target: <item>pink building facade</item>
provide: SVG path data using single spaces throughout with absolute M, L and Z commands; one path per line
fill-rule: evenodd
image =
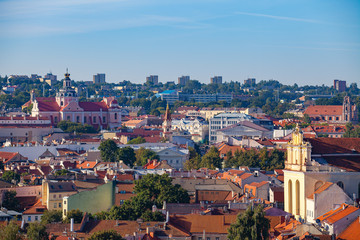
M 123 111 L 114 97 L 104 97 L 102 101 L 98 102 L 79 102 L 77 94 L 73 87 L 71 85 L 70 74 L 66 72 L 62 90 L 61 88 L 55 97 L 39 97 L 35 98 L 33 94 L 31 94 L 30 104 L 33 104 L 32 111 L 32 117 L 48 117 L 51 121 L 52 125 L 56 126 L 58 122 L 64 120 L 84 124 L 89 124 L 97 128 L 99 127 L 103 129 L 109 128 L 113 129 L 121 126 L 121 116 Z

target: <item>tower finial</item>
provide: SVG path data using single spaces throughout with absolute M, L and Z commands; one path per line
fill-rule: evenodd
M 68 73 L 68 68 L 66 68 L 66 73 Z

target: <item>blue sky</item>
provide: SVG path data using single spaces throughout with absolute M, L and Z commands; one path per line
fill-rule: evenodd
M 176 81 L 178 76 L 187 75 L 202 82 L 208 82 L 211 76 L 222 75 L 224 81 L 242 81 L 250 76 L 259 79 L 275 79 L 285 84 L 304 84 L 331 85 L 334 79 L 342 79 L 360 84 L 360 0 L 354 0 L 233 0 L 100 0 L 0 0 L 0 75 L 37 73 L 44 76 L 50 70 L 61 78 L 67 66 L 73 80 L 91 80 L 94 73 L 106 73 L 107 82 L 118 82 L 124 80 L 142 83 L 147 75 L 154 74 L 159 75 L 159 82 Z

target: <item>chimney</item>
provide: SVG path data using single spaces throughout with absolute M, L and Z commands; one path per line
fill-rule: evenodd
M 71 218 L 70 221 L 70 231 L 73 232 L 74 232 L 74 218 Z
M 161 209 L 166 210 L 167 205 L 166 207 L 166 201 L 163 201 L 163 208 Z
M 170 222 L 169 221 L 169 211 L 166 211 L 166 223 Z

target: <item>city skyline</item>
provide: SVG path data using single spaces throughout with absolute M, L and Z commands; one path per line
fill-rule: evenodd
M 179 76 L 186 75 L 203 83 L 209 83 L 211 77 L 218 75 L 223 77 L 224 82 L 235 81 L 243 82 L 246 78 L 255 78 L 259 80 L 275 79 L 284 84 L 313 85 L 331 85 L 334 79 L 346 80 L 348 85 L 360 82 L 360 3 L 356 1 L 284 1 L 201 1 L 129 1 L 99 0 L 83 1 L 33 1 L 0 1 L 0 50 L 2 54 L 0 61 L 0 75 L 37 73 L 43 75 L 52 70 L 61 80 L 67 66 L 73 80 L 91 81 L 94 74 L 101 72 L 106 73 L 106 81 L 112 83 L 128 80 L 137 83 L 144 83 L 148 75 L 159 75 L 159 82 L 176 81 Z

